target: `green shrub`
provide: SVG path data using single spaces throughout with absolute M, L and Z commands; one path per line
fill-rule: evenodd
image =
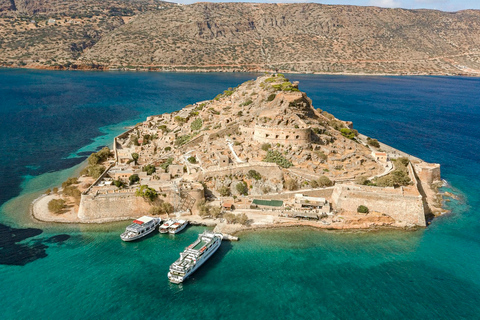
M 358 205 L 357 211 L 358 213 L 362 213 L 367 214 L 369 213 L 369 211 L 368 207 L 364 206 L 365 205 L 360 205 L 359 207 Z
M 150 164 L 147 165 L 142 168 L 143 173 L 144 172 L 147 172 L 147 175 L 151 175 L 156 172 L 156 169 L 154 165 Z
M 220 195 L 226 197 L 226 196 L 230 196 L 231 195 L 231 191 L 229 187 L 225 186 L 223 186 L 219 188 L 218 191 Z
M 73 184 L 78 184 L 78 178 L 74 177 L 70 178 L 69 178 L 64 182 L 62 184 L 62 188 L 64 188 Z
M 237 192 L 242 195 L 248 195 L 248 187 L 246 182 L 242 181 L 242 182 L 237 183 L 235 187 L 236 187 Z
M 58 213 L 65 208 L 65 200 L 61 199 L 53 199 L 49 201 L 48 206 L 48 210 L 53 213 Z
M 374 147 L 379 148 L 380 146 L 380 145 L 377 139 L 375 139 L 367 138 L 367 144 Z
M 293 164 L 282 155 L 279 151 L 275 150 L 268 150 L 266 156 L 263 161 L 266 162 L 270 162 L 275 163 L 281 167 L 286 168 L 290 168 Z
M 168 166 L 172 164 L 174 159 L 172 158 L 174 157 L 169 157 L 164 163 L 160 165 L 161 168 L 165 170 L 166 173 L 168 168 Z
M 185 144 L 189 141 L 190 141 L 191 137 L 190 135 L 182 135 L 177 137 L 175 143 L 176 146 L 181 146 Z
M 136 192 L 136 196 L 139 196 L 144 198 L 144 199 L 149 201 L 152 202 L 157 199 L 158 195 L 156 191 L 152 188 L 151 188 L 146 185 L 142 185 Z
M 247 100 L 249 101 L 243 102 L 244 103 L 240 104 L 240 107 L 247 106 L 253 103 L 253 101 L 251 100 Z
M 261 149 L 265 151 L 267 151 L 271 148 L 271 144 L 267 143 L 265 143 L 261 145 Z
M 249 170 L 247 174 L 247 177 L 252 178 L 250 179 L 260 180 L 262 177 L 260 173 L 258 171 L 254 170 Z
M 187 159 L 190 163 L 195 164 L 197 163 L 197 160 L 195 156 L 191 156 L 188 158 Z
M 358 135 L 358 131 L 353 129 L 345 128 L 341 128 L 340 131 L 343 136 L 349 139 L 353 139 Z
M 195 119 L 191 124 L 191 127 L 192 131 L 197 131 L 201 129 L 203 125 L 203 120 L 200 118 Z
M 113 183 L 117 188 L 121 188 L 125 185 L 124 184 L 122 181 L 118 180 L 114 180 Z
M 298 188 L 298 184 L 296 180 L 292 179 L 286 179 L 284 184 L 286 189 L 291 191 L 299 189 Z
M 82 175 L 86 175 L 91 177 L 95 179 L 98 179 L 105 170 L 105 167 L 101 165 L 90 165 L 83 169 L 81 172 Z
M 186 123 L 187 119 L 179 116 L 175 116 L 174 119 L 174 120 L 177 124 L 182 125 L 185 123 Z
M 333 183 L 327 176 L 323 175 L 321 176 L 320 176 L 317 182 L 320 187 L 325 187 L 332 186 L 333 184 Z
M 130 176 L 129 179 L 130 185 L 131 185 L 139 181 L 140 181 L 140 179 L 138 175 L 139 174 L 134 174 Z
M 267 99 L 267 101 L 273 101 L 275 99 L 276 95 L 277 94 L 272 93 L 274 94 L 270 94 Z

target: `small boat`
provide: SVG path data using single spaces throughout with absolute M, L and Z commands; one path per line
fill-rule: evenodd
M 177 220 L 168 228 L 168 232 L 172 234 L 175 234 L 181 231 L 188 225 L 188 221 L 186 220 Z
M 169 219 L 165 221 L 164 222 L 159 228 L 159 232 L 162 233 L 168 233 L 169 231 L 169 227 L 175 223 L 175 220 L 171 219 Z
M 154 218 L 146 216 L 142 216 L 142 217 L 135 220 L 126 228 L 125 232 L 120 235 L 120 238 L 124 241 L 131 241 L 136 240 L 145 236 L 154 231 L 157 226 L 161 223 L 161 218 Z
M 185 279 L 197 269 L 220 247 L 223 237 L 222 233 L 217 233 L 206 231 L 199 235 L 198 239 L 184 250 L 184 252 L 180 253 L 180 258 L 171 265 L 169 269 L 168 276 L 169 281 L 176 284 L 182 283 Z

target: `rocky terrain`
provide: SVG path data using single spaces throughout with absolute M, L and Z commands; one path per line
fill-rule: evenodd
M 430 10 L 385 9 L 374 7 L 340 6 L 315 4 L 200 3 L 182 6 L 164 2 L 111 0 L 107 1 L 1 0 L 0 5 L 0 63 L 4 65 L 61 68 L 66 67 L 157 70 L 250 71 L 276 70 L 290 72 L 361 73 L 392 74 L 480 74 L 480 13 L 477 9 L 452 13 Z

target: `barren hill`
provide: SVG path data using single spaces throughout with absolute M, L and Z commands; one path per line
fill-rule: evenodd
M 113 68 L 146 68 L 162 70 L 205 70 L 246 71 L 277 70 L 295 72 L 418 74 L 480 74 L 480 10 L 471 10 L 452 13 L 430 10 L 385 9 L 374 7 L 340 6 L 315 4 L 200 3 L 182 6 L 165 3 L 161 7 L 138 1 L 115 1 L 126 6 L 137 6 L 142 3 L 142 7 L 131 12 L 132 19 L 123 19 L 118 23 L 112 23 L 98 34 L 93 46 L 87 46 L 79 54 L 65 55 L 56 63 Z M 0 62 L 15 62 L 11 57 L 22 57 L 27 65 L 33 62 L 31 58 L 14 53 L 22 52 L 22 47 L 14 46 L 6 38 L 0 45 Z M 26 30 L 11 40 L 17 42 L 30 37 L 37 30 Z M 38 64 L 44 64 L 54 52 L 44 57 L 38 56 Z M 51 26 L 49 33 L 61 32 L 61 26 Z M 97 20 L 108 21 L 113 17 L 107 12 L 107 17 Z M 42 44 L 55 41 L 46 38 Z M 9 5 L 1 3 L 0 7 Z

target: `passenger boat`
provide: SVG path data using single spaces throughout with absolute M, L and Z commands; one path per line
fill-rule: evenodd
M 175 234 L 181 231 L 188 225 L 188 221 L 186 220 L 177 220 L 168 228 L 168 232 L 172 234 Z
M 125 232 L 120 235 L 121 239 L 124 241 L 132 241 L 143 237 L 154 231 L 157 226 L 161 223 L 161 218 L 154 218 L 146 216 L 142 216 L 142 217 L 135 220 L 126 228 Z
M 169 231 L 169 227 L 176 222 L 174 221 L 176 220 L 169 219 L 165 221 L 164 222 L 159 228 L 159 232 L 162 233 L 168 233 Z
M 180 258 L 171 265 L 169 270 L 168 277 L 169 281 L 177 284 L 181 283 L 191 274 L 196 270 L 220 247 L 223 237 L 222 233 L 216 233 L 208 231 L 205 231 L 199 235 L 198 239 L 184 250 L 184 252 L 180 253 Z

